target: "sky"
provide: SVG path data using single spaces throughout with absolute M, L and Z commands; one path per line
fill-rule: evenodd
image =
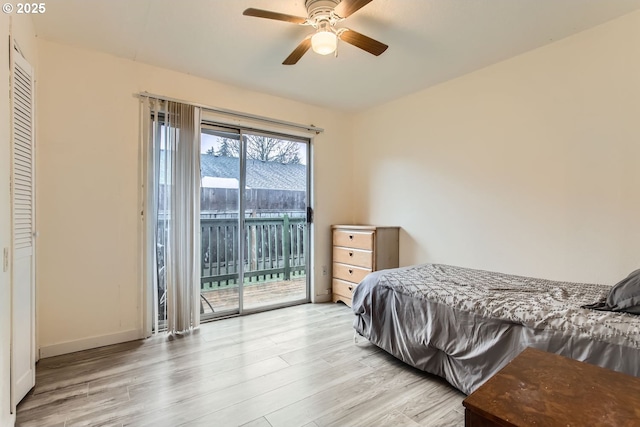
M 219 148 L 221 139 L 219 136 L 201 133 L 201 153 L 205 153 L 212 147 L 217 150 Z M 307 148 L 307 144 L 303 143 L 298 143 L 299 149 L 299 156 L 301 160 L 301 164 L 307 164 L 307 154 L 306 152 Z M 287 142 L 289 141 L 283 140 Z

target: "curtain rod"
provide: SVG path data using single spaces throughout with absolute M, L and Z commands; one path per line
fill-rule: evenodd
M 133 95 L 140 98 L 146 97 L 159 100 L 177 102 L 194 106 L 208 111 L 237 117 L 250 119 L 273 124 L 281 125 L 293 128 L 315 132 L 317 135 L 325 130 L 312 125 L 304 125 L 256 115 L 215 107 L 205 105 L 169 97 L 152 94 L 145 91 Z

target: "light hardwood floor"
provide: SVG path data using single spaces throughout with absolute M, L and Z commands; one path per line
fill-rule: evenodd
M 409 367 L 361 338 L 354 344 L 352 324 L 353 315 L 348 307 L 339 304 L 309 304 L 205 324 L 195 333 L 185 337 L 170 339 L 165 335 L 42 360 L 38 363 L 36 387 L 18 407 L 17 425 L 25 427 L 118 426 L 243 426 L 247 427 L 394 426 L 464 426 L 462 402 L 464 395 L 440 379 Z

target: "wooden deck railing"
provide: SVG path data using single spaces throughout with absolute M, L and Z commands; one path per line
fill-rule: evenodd
M 288 280 L 294 275 L 302 275 L 305 270 L 305 254 L 306 218 L 290 218 L 286 215 L 279 218 L 245 218 L 245 245 L 242 261 L 238 259 L 238 219 L 201 219 L 201 245 L 202 249 L 201 268 L 201 289 L 237 283 L 237 278 L 240 262 L 243 262 L 245 280 L 256 281 L 278 278 Z

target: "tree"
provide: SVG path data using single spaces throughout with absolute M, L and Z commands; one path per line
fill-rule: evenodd
M 217 151 L 213 146 L 205 153 L 207 154 L 225 157 L 239 157 L 239 141 L 237 140 L 226 138 L 222 138 L 220 145 Z
M 254 135 L 246 135 L 247 145 L 247 158 L 257 160 L 282 163 L 287 164 L 301 164 L 298 143 L 290 141 L 284 141 L 280 139 L 270 137 Z M 218 149 L 210 148 L 206 153 L 226 157 L 239 157 L 240 145 L 239 140 L 223 138 Z

